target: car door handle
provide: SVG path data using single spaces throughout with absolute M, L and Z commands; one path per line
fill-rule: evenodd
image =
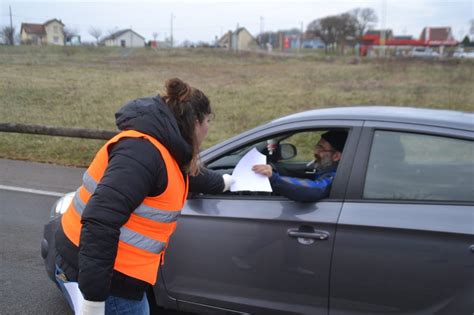
M 324 231 L 304 232 L 297 229 L 289 229 L 288 232 L 288 236 L 298 238 L 307 238 L 321 240 L 327 240 L 330 234 L 328 232 Z

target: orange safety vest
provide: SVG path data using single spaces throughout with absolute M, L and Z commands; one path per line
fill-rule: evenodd
M 121 228 L 117 255 L 115 260 L 114 269 L 131 277 L 139 279 L 152 285 L 156 283 L 160 261 L 167 246 L 169 238 L 176 228 L 176 221 L 186 200 L 188 191 L 188 178 L 183 176 L 177 163 L 166 148 L 153 137 L 133 130 L 128 130 L 120 133 L 107 142 L 98 152 L 83 177 L 83 183 L 76 192 L 71 204 L 63 216 L 61 221 L 64 232 L 70 241 L 79 247 L 81 227 L 81 215 L 105 172 L 108 165 L 108 147 L 125 137 L 144 138 L 151 142 L 160 152 L 165 163 L 168 179 L 168 185 L 163 193 L 155 197 L 146 197 L 138 208 L 134 210 L 129 219 Z

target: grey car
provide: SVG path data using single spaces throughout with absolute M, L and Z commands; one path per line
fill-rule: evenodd
M 443 110 L 372 106 L 368 107 L 346 107 L 314 110 L 283 117 L 246 132 L 202 152 L 201 160 L 208 168 L 221 173 L 230 173 L 243 155 L 255 146 L 264 153 L 267 140 L 279 142 L 278 158 L 269 157 L 275 170 L 284 175 L 303 177 L 310 176 L 313 147 L 323 132 L 330 130 L 347 130 L 348 136 L 329 197 L 315 203 L 299 203 L 269 192 L 228 192 L 216 195 L 190 194 L 166 253 L 164 266 L 160 269 L 159 280 L 149 295 L 152 306 L 202 313 L 331 314 L 473 314 L 474 307 L 474 114 Z M 49 275 L 52 269 L 54 246 L 51 223 L 44 228 L 43 253 Z M 68 202 L 63 198 L 53 210 L 53 217 L 59 214 Z

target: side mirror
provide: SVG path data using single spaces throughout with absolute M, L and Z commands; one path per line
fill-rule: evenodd
M 297 155 L 297 151 L 296 147 L 292 144 L 286 143 L 280 143 L 279 147 L 280 151 L 281 160 L 288 160 L 293 158 Z

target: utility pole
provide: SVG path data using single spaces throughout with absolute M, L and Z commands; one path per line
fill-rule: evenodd
M 301 47 L 302 49 L 303 33 L 303 23 L 301 20 L 301 29 L 299 37 L 298 45 L 297 49 L 298 47 L 298 55 L 300 52 Z
M 174 17 L 173 13 L 171 13 L 170 26 L 170 35 L 171 33 L 170 38 L 171 48 L 173 48 L 173 21 Z
M 10 18 L 10 29 L 9 34 L 8 34 L 10 38 L 8 39 L 11 45 L 14 46 L 14 33 L 13 28 L 12 15 L 11 6 L 9 6 Z
M 13 26 L 12 19 L 12 15 L 11 6 L 9 6 L 10 16 L 10 27 L 12 30 Z
M 382 56 L 385 57 L 385 51 L 386 33 L 386 28 L 385 30 L 386 24 L 386 0 L 382 0 L 382 21 L 381 40 L 382 52 Z
M 260 16 L 260 32 L 259 39 L 260 47 L 263 48 L 264 48 L 264 46 L 262 42 L 262 38 L 264 30 L 264 20 L 263 16 Z
M 232 37 L 233 41 L 232 48 L 233 46 L 234 51 L 236 51 L 240 50 L 239 39 L 239 27 L 240 29 L 239 23 L 237 23 L 235 32 L 234 33 Z

